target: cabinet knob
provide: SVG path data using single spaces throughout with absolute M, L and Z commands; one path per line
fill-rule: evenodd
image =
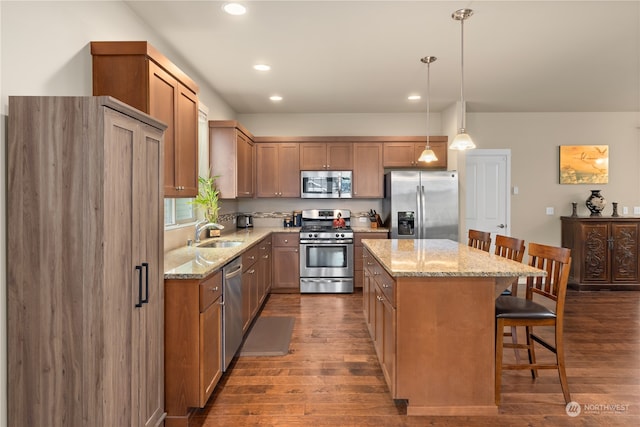
M 211 290 L 209 291 L 216 292 L 217 292 L 219 288 L 217 287 L 219 286 L 214 286 L 216 287 L 212 287 L 208 288 Z
M 380 296 L 377 296 L 377 300 L 381 302 L 385 301 L 384 300 L 384 298 Z
M 386 288 L 390 288 L 390 285 L 386 284 L 382 284 L 384 285 L 381 287 Z
M 288 243 L 288 239 L 286 239 L 285 238 L 284 243 Z

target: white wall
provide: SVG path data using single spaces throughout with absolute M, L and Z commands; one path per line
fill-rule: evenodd
M 187 64 L 182 61 L 180 55 L 167 46 L 158 32 L 145 24 L 122 2 L 106 1 L 102 2 L 76 1 L 61 2 L 49 1 L 37 2 L 0 0 L 0 231 L 0 426 L 6 426 L 6 408 L 7 394 L 6 379 L 6 223 L 5 188 L 6 164 L 5 160 L 6 132 L 5 122 L 8 111 L 8 97 L 12 95 L 50 95 L 87 96 L 92 94 L 91 59 L 89 42 L 95 40 L 147 40 L 197 82 L 200 87 L 200 99 L 209 109 L 209 118 L 214 119 L 233 119 L 235 114 L 212 89 L 202 84 L 204 80 Z

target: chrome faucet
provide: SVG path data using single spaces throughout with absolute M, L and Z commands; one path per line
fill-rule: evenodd
M 206 229 L 213 228 L 220 230 L 224 229 L 224 226 L 220 224 L 210 222 L 206 222 L 206 219 L 196 223 L 195 228 L 195 237 L 194 242 L 196 243 L 200 243 L 200 235 L 202 231 Z

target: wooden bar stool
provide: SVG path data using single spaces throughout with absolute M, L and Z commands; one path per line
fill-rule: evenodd
M 522 262 L 525 250 L 525 242 L 524 240 L 502 235 L 496 235 L 495 244 L 495 255 L 496 255 L 519 262 Z M 499 298 L 503 298 L 516 297 L 518 289 L 518 279 L 516 278 L 509 289 L 506 289 Z M 517 335 L 515 326 L 511 326 L 510 331 L 502 334 L 507 337 L 510 336 L 512 340 L 512 343 L 517 344 Z M 519 348 L 514 348 L 516 363 L 520 363 Z
M 490 251 L 491 241 L 490 232 L 478 231 L 480 230 L 469 229 L 468 234 L 468 246 L 488 252 Z
M 547 277 L 527 277 L 526 298 L 514 297 L 500 297 L 496 299 L 496 349 L 495 382 L 495 401 L 498 406 L 500 400 L 502 369 L 530 369 L 533 379 L 537 378 L 537 369 L 557 369 L 564 398 L 566 403 L 571 402 L 565 368 L 563 338 L 563 315 L 571 257 L 570 249 L 530 243 L 528 249 L 529 265 L 547 271 Z M 503 364 L 503 348 L 523 348 L 528 350 L 529 364 Z M 526 344 L 504 343 L 503 329 L 508 326 L 526 326 Z M 538 343 L 556 355 L 554 364 L 541 364 L 536 362 L 534 347 L 534 342 Z M 553 345 L 534 333 L 533 328 L 537 326 L 553 326 L 555 330 L 555 339 Z M 534 295 L 542 299 L 546 299 L 551 304 L 543 305 L 534 301 Z

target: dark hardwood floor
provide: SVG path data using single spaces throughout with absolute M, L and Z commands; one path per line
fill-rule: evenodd
M 565 342 L 567 354 L 567 373 L 572 399 L 581 405 L 581 413 L 574 418 L 567 415 L 556 371 L 540 371 L 540 377 L 534 382 L 528 371 L 508 371 L 503 374 L 502 400 L 498 416 L 454 417 L 407 417 L 405 402 L 391 399 L 363 318 L 361 292 L 348 295 L 308 295 L 272 294 L 262 310 L 262 315 L 271 316 L 288 315 L 296 318 L 289 355 L 274 357 L 236 357 L 216 389 L 207 406 L 196 414 L 193 424 L 200 427 L 229 426 L 423 426 L 431 425 L 466 426 L 640 426 L 640 292 L 569 292 L 566 305 Z M 514 357 L 512 350 L 505 350 L 505 359 Z M 540 360 L 545 352 L 541 350 L 537 352 Z

